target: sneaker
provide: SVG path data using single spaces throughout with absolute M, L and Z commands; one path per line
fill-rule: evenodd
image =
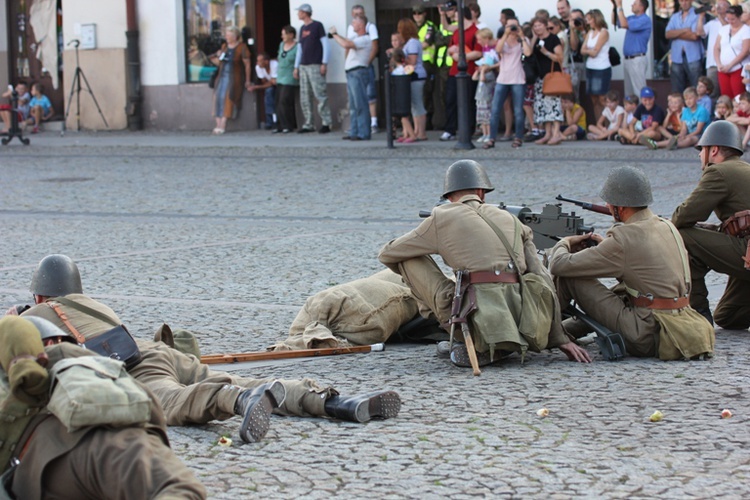
M 446 131 L 447 132 L 443 132 L 439 139 L 441 141 L 446 141 L 455 140 L 456 138 L 456 136 Z
M 677 136 L 673 136 L 669 139 L 668 146 L 668 150 L 676 150 L 678 145 L 678 138 Z
M 639 141 L 640 144 L 645 146 L 652 150 L 656 150 L 658 149 L 658 145 L 653 140 L 648 138 L 644 136 L 640 136 Z
M 379 128 L 376 126 L 372 126 L 371 129 L 371 134 L 376 134 L 380 132 Z
M 329 126 L 327 125 L 323 125 L 319 130 L 318 128 L 318 133 L 323 134 L 331 132 L 331 130 Z
M 621 139 L 620 135 L 616 133 L 617 134 L 610 135 L 608 138 L 609 141 L 621 141 Z
M 302 134 L 306 133 L 310 133 L 314 131 L 315 130 L 311 128 L 301 127 L 297 132 L 297 133 Z

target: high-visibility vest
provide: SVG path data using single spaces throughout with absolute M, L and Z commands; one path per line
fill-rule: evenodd
M 418 31 L 418 37 L 420 41 L 424 43 L 427 35 L 428 30 L 431 28 L 433 31 L 433 38 L 430 42 L 430 44 L 427 48 L 423 48 L 423 61 L 425 62 L 434 63 L 435 61 L 436 50 L 434 44 L 434 35 L 435 25 L 431 21 L 427 20 Z
M 453 65 L 453 59 L 447 55 L 447 46 L 443 46 L 437 50 L 437 56 L 436 65 L 439 67 L 449 67 Z M 441 23 L 440 27 L 441 33 L 445 36 L 452 36 L 452 32 L 445 30 Z M 457 24 L 456 22 L 452 24 Z

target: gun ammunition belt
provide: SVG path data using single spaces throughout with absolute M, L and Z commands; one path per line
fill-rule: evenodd
M 519 283 L 519 278 L 517 273 L 502 272 L 498 273 L 493 271 L 480 271 L 469 273 L 469 284 L 492 283 Z
M 652 309 L 665 310 L 669 310 L 685 308 L 689 305 L 689 301 L 688 297 L 670 298 L 651 298 L 644 296 L 632 297 L 630 299 L 631 304 L 636 307 L 646 307 Z

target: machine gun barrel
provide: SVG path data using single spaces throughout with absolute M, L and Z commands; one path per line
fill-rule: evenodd
M 568 198 L 563 197 L 562 195 L 558 195 L 555 199 L 561 201 L 571 203 L 580 207 L 587 210 L 606 215 L 611 215 L 609 209 L 605 206 Z

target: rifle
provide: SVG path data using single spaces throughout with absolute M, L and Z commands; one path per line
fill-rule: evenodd
M 559 240 L 567 236 L 579 235 L 592 232 L 595 228 L 585 225 L 583 218 L 573 213 L 563 213 L 560 204 L 546 204 L 540 212 L 534 212 L 526 205 L 517 206 L 501 203 L 496 206 L 513 214 L 524 224 L 532 229 L 535 247 L 540 250 L 553 247 Z M 418 216 L 425 218 L 431 216 L 431 211 L 420 211 Z M 447 200 L 441 200 L 436 206 L 447 203 Z
M 299 350 L 279 351 L 268 351 L 237 353 L 207 355 L 201 356 L 200 363 L 207 364 L 217 364 L 247 362 L 269 360 L 325 356 L 346 354 L 376 352 L 384 350 L 384 343 L 370 345 L 349 347 L 335 348 L 303 349 Z
M 567 309 L 563 311 L 563 315 L 569 317 L 579 319 L 595 331 L 596 335 L 595 340 L 604 358 L 608 361 L 616 361 L 626 356 L 626 349 L 621 334 L 610 330 L 583 312 L 574 305 L 570 305 Z
M 587 210 L 606 215 L 611 215 L 610 210 L 605 206 L 577 200 L 563 197 L 562 195 L 558 195 L 555 199 L 561 201 L 571 203 L 580 207 Z
M 465 344 L 472 368 L 474 376 L 479 376 L 481 373 L 472 337 L 468 325 L 468 313 L 462 316 L 461 315 L 463 291 L 462 286 L 463 271 L 456 271 L 456 284 L 451 313 L 450 347 L 452 352 L 455 327 L 456 322 L 460 322 Z

